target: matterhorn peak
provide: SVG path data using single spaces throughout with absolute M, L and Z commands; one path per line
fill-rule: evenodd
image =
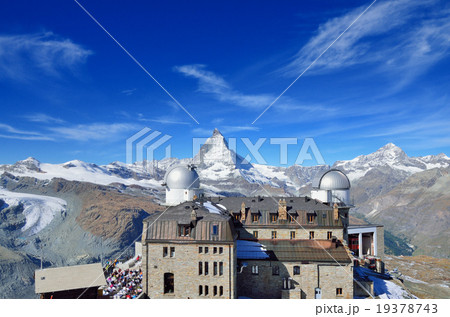
M 216 128 L 215 128 L 213 132 L 213 136 L 222 136 L 223 137 L 222 133 Z

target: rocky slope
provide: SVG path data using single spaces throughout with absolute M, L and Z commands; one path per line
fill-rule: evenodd
M 408 288 L 411 293 L 420 298 L 450 298 L 450 279 L 448 273 L 450 270 L 450 259 L 439 259 L 427 256 L 414 256 L 410 257 L 396 256 L 386 256 L 385 261 L 387 270 L 391 271 L 395 270 L 399 278 L 403 280 L 403 284 Z
M 154 201 L 152 190 L 142 187 L 114 184 L 108 186 L 55 178 L 50 181 L 27 177 L 18 177 L 4 172 L 0 179 L 0 183 L 3 188 L 0 192 L 0 246 L 2 246 L 0 260 L 0 297 L 6 298 L 34 296 L 34 283 L 32 279 L 34 271 L 38 266 L 42 256 L 45 267 L 50 266 L 72 265 L 84 263 L 98 262 L 101 256 L 107 258 L 130 255 L 134 252 L 134 241 L 140 238 L 142 231 L 142 220 L 159 207 Z M 49 202 L 54 200 L 63 201 L 63 207 L 53 214 L 51 221 L 39 222 L 42 217 L 51 211 L 48 206 L 42 203 L 32 218 L 26 215 L 27 205 L 32 201 L 36 206 L 39 201 Z M 34 231 L 29 228 L 30 221 L 43 224 Z M 13 287 L 16 280 L 24 282 L 25 287 Z

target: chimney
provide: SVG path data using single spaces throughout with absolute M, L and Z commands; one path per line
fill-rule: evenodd
M 241 207 L 241 221 L 245 221 L 246 217 L 246 207 L 244 202 L 242 202 Z
M 194 225 L 192 226 L 196 226 L 197 220 L 197 213 L 194 206 L 192 206 L 191 217 L 191 223 Z
M 287 206 L 286 201 L 283 197 L 283 199 L 279 199 L 278 206 L 278 219 L 281 220 L 287 220 Z
M 339 211 L 337 203 L 334 203 L 333 208 L 334 220 L 337 221 L 339 220 Z

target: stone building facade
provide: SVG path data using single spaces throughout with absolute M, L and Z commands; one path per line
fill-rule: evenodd
M 169 207 L 166 211 L 152 215 L 144 220 L 142 244 L 143 282 L 144 292 L 151 298 L 236 298 L 236 251 L 235 242 L 237 235 L 230 217 L 212 205 L 208 205 L 209 209 L 202 204 L 191 202 L 186 202 L 177 206 Z
M 342 242 L 344 238 L 344 229 L 348 216 L 348 208 L 327 205 L 306 197 L 273 198 L 261 197 L 216 197 L 214 198 L 202 198 L 172 207 L 163 212 L 154 214 L 145 220 L 142 244 L 143 253 L 144 291 L 151 298 L 236 298 L 240 296 L 256 298 L 353 298 L 352 262 L 348 250 Z

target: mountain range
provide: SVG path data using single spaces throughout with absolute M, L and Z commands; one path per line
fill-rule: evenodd
M 386 242 L 389 252 L 407 255 L 427 255 L 444 258 L 450 258 L 448 229 L 449 225 L 450 195 L 447 190 L 450 184 L 450 158 L 443 154 L 420 157 L 410 157 L 400 148 L 390 143 L 368 155 L 361 155 L 351 160 L 335 162 L 332 166 L 322 165 L 309 167 L 294 165 L 286 167 L 252 164 L 230 149 L 225 138 L 217 129 L 192 159 L 167 158 L 159 161 L 128 164 L 117 162 L 101 165 L 74 160 L 61 164 L 47 164 L 31 158 L 8 165 L 0 165 L 0 261 L 0 275 L 12 277 L 9 284 L 2 281 L 1 285 L 15 285 L 19 280 L 31 286 L 28 273 L 38 266 L 42 256 L 44 265 L 63 265 L 98 261 L 100 257 L 116 257 L 136 239 L 142 229 L 142 219 L 159 208 L 158 204 L 164 199 L 163 179 L 167 169 L 178 164 L 194 163 L 200 176 L 201 185 L 207 195 L 245 196 L 266 195 L 309 195 L 313 178 L 319 173 L 334 167 L 345 172 L 351 181 L 352 215 L 364 221 L 383 224 L 386 230 Z M 0 293 L 8 297 L 33 297 L 31 289 L 18 295 L 12 286 L 7 289 L 0 289 Z M 11 266 L 19 263 L 25 268 L 11 275 Z

